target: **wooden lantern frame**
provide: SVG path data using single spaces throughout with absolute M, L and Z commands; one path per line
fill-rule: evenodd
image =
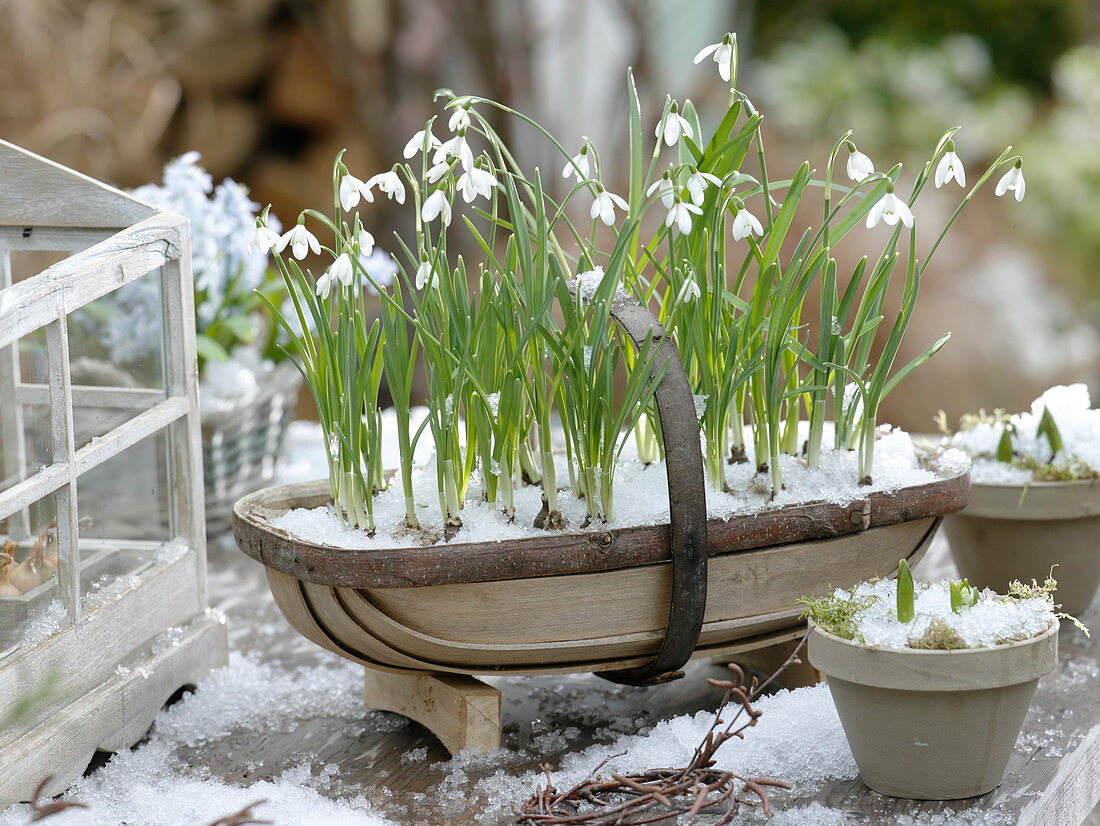
M 0 492 L 0 519 L 15 519 L 34 503 L 52 496 L 57 516 L 58 567 L 56 583 L 66 616 L 60 631 L 35 644 L 21 642 L 0 652 L 0 808 L 28 798 L 47 774 L 55 776 L 44 792 L 55 795 L 81 776 L 96 750 L 114 751 L 139 741 L 168 697 L 226 661 L 225 623 L 207 609 L 204 503 L 189 225 L 185 218 L 144 204 L 124 193 L 0 140 L 0 417 L 2 421 L 0 477 L 16 480 Z M 124 450 L 159 433 L 167 434 L 169 449 L 169 499 L 175 518 L 171 520 L 181 550 L 138 572 L 118 594 L 82 615 L 76 480 Z M 68 315 L 91 302 L 153 272 L 160 276 L 163 313 L 164 390 L 73 386 L 69 366 Z M 52 463 L 33 471 L 26 469 L 23 407 L 48 403 Z M 141 410 L 78 449 L 74 437 L 74 404 Z M 48 384 L 21 381 L 17 342 L 38 330 L 45 330 Z M 17 251 L 71 252 L 70 257 L 14 284 L 10 254 Z

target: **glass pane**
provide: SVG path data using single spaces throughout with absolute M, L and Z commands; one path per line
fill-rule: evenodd
M 21 481 L 53 461 L 50 427 L 47 378 L 48 372 L 44 330 L 39 330 L 26 336 L 7 348 L 0 348 L 0 490 L 4 490 Z
M 154 271 L 71 313 L 68 319 L 71 381 L 73 388 L 75 445 L 77 449 L 164 399 L 164 334 L 160 271 Z
M 67 615 L 60 598 L 57 577 L 58 556 L 55 500 L 52 494 L 0 522 L 0 656 L 22 642 L 24 648 L 33 647 L 67 626 Z
M 112 595 L 135 584 L 131 577 L 154 564 L 173 555 L 175 547 L 170 541 L 175 535 L 171 491 L 171 480 L 168 432 L 161 431 L 128 448 L 80 477 L 76 483 L 80 522 L 79 549 L 81 569 L 82 611 L 93 611 Z

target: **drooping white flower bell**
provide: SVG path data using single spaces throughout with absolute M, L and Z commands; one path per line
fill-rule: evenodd
M 390 198 L 400 204 L 404 204 L 406 193 L 404 185 L 395 171 L 391 170 L 383 173 L 376 174 L 366 181 L 362 190 L 365 197 L 376 187 Z M 367 200 L 373 200 L 372 194 Z
M 373 202 L 373 193 L 367 188 L 365 183 L 350 173 L 345 173 L 341 178 L 339 186 L 339 200 L 344 211 L 349 211 L 359 204 L 361 197 L 369 202 Z
M 256 251 L 266 254 L 280 242 L 280 235 L 265 224 L 263 223 L 257 223 L 252 246 Z
M 369 257 L 372 253 L 375 245 L 375 240 L 372 234 L 366 230 L 360 230 L 357 237 L 358 250 L 360 255 Z
M 700 287 L 697 281 L 691 276 L 687 276 L 678 291 L 676 299 L 677 303 L 687 303 L 693 301 L 701 295 Z
M 624 211 L 629 211 L 629 206 L 623 198 L 606 190 L 602 186 L 597 184 L 598 193 L 592 204 L 589 215 L 593 219 L 599 218 L 606 226 L 612 226 L 615 221 L 615 206 Z
M 730 82 L 732 75 L 732 70 L 735 59 L 735 42 L 732 34 L 727 34 L 720 42 L 705 47 L 696 54 L 693 63 L 698 64 L 708 56 L 713 55 L 713 60 L 718 66 L 719 74 L 724 81 Z
M 338 280 L 343 286 L 350 286 L 353 280 L 354 270 L 350 256 L 346 253 L 341 253 L 335 260 L 326 273 L 333 279 Z
M 862 181 L 875 172 L 873 163 L 869 157 L 865 154 L 856 149 L 855 145 L 849 141 L 847 144 L 849 150 L 849 154 L 846 165 L 846 171 L 849 178 L 858 183 Z
M 296 225 L 281 236 L 275 246 L 275 252 L 282 253 L 289 244 L 293 257 L 299 260 L 303 260 L 310 251 L 318 255 L 321 251 L 321 247 L 317 238 L 304 225 L 301 220 Z
M 732 233 L 734 241 L 739 241 L 752 235 L 761 236 L 763 233 L 763 228 L 759 220 L 742 205 L 741 205 L 734 217 L 732 224 Z
M 415 276 L 415 285 L 418 290 L 423 290 L 429 283 L 432 288 L 439 289 L 438 279 L 433 277 L 433 269 L 427 259 L 426 255 L 422 254 L 420 263 Z
M 459 106 L 454 109 L 448 122 L 448 128 L 453 132 L 457 132 L 465 129 L 470 125 L 469 106 Z
M 444 190 L 438 189 L 428 196 L 422 205 L 421 216 L 423 221 L 430 222 L 440 216 L 444 226 L 449 226 L 452 218 L 452 211 L 451 204 Z
M 1006 173 L 999 181 L 994 192 L 997 196 L 1001 196 L 1010 190 L 1014 191 L 1017 202 L 1021 202 L 1024 196 L 1026 184 L 1022 170 L 1022 161 L 1017 160 L 1015 166 Z
M 578 182 L 591 178 L 591 167 L 589 157 L 589 147 L 586 138 L 578 153 L 571 158 L 563 167 L 562 172 L 562 177 L 567 179 L 571 175 L 575 176 Z
M 651 184 L 646 191 L 647 197 L 657 194 L 666 208 L 670 209 L 673 205 L 675 198 L 675 186 L 671 179 L 669 172 L 665 172 L 661 178 Z
M 315 293 L 323 300 L 327 300 L 331 291 L 331 287 L 335 280 L 330 270 L 328 270 L 317 279 L 315 286 Z
M 420 130 L 413 135 L 404 147 L 403 156 L 407 159 L 414 157 L 417 153 L 424 150 L 431 151 L 439 147 L 440 142 L 432 132 L 430 128 Z
M 468 170 L 473 166 L 474 158 L 472 151 L 467 141 L 465 129 L 461 129 L 458 133 L 443 143 L 437 148 L 433 157 L 433 164 L 438 164 L 444 161 L 450 156 L 458 158 L 463 168 Z
M 966 188 L 965 170 L 961 161 L 954 150 L 954 142 L 949 140 L 947 146 L 947 150 L 937 166 L 934 180 L 936 188 L 940 188 L 953 178 L 961 187 Z
M 874 205 L 868 213 L 866 221 L 866 228 L 873 228 L 883 220 L 888 226 L 894 226 L 900 221 L 905 227 L 912 227 L 913 221 L 913 216 L 909 206 L 894 194 L 892 186 L 889 186 L 886 193 Z
M 666 115 L 657 125 L 655 132 L 655 136 L 663 139 L 666 145 L 670 147 L 676 144 L 682 136 L 693 138 L 694 134 L 692 126 L 684 117 L 679 114 L 677 104 L 672 102 Z
M 667 214 L 664 222 L 666 227 L 671 227 L 674 222 L 677 226 L 678 230 L 683 234 L 690 234 L 692 227 L 692 214 L 701 215 L 702 211 L 700 207 L 693 204 L 676 199 Z
M 705 197 L 705 190 L 708 184 L 721 185 L 722 181 L 716 176 L 712 174 L 696 170 L 693 174 L 688 177 L 686 185 L 692 201 L 698 206 L 701 206 Z
M 492 190 L 498 183 L 494 175 L 489 171 L 476 166 L 464 172 L 459 178 L 456 187 L 457 191 L 462 194 L 463 200 L 467 203 L 472 203 L 478 195 L 483 195 L 486 199 L 490 199 L 492 195 Z

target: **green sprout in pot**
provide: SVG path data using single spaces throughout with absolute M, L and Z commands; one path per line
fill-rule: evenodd
M 964 609 L 977 604 L 979 597 L 979 591 L 970 585 L 968 580 L 964 578 L 963 580 L 949 581 L 951 610 L 957 613 L 961 613 Z
M 915 618 L 915 600 L 914 581 L 906 559 L 901 559 L 898 565 L 896 595 L 896 615 L 899 623 L 910 623 Z

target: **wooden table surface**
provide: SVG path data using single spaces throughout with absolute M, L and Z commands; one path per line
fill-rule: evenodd
M 508 781 L 595 743 L 606 743 L 660 720 L 713 707 L 718 696 L 703 678 L 724 673 L 717 664 L 692 663 L 685 679 L 646 690 L 616 686 L 591 676 L 494 679 L 504 693 L 504 753 L 451 760 L 436 739 L 420 726 L 392 715 L 364 710 L 362 721 L 354 724 L 319 713 L 292 731 L 243 731 L 180 754 L 230 783 L 256 782 L 311 761 L 319 773 L 327 764 L 320 790 L 331 797 L 363 796 L 376 812 L 402 823 L 509 823 Z M 1062 626 L 1059 669 L 1041 682 L 1003 785 L 985 797 L 947 803 L 896 800 L 869 791 L 858 779 L 833 783 L 813 792 L 779 792 L 772 798 L 777 808 L 795 808 L 815 802 L 846 813 L 846 822 L 867 824 L 907 822 L 948 810 L 961 814 L 946 822 L 1023 824 L 1027 826 L 1073 826 L 1086 818 L 1100 799 L 1100 599 L 1084 619 L 1098 632 L 1089 640 L 1067 623 Z M 254 652 L 263 660 L 292 667 L 338 661 L 337 657 L 310 644 L 286 625 L 269 596 L 262 566 L 237 551 L 226 537 L 211 541 L 211 603 L 228 615 L 231 646 L 237 651 Z M 925 572 L 941 567 L 945 549 L 938 537 Z M 530 791 L 514 780 L 511 785 L 514 800 Z M 495 801 L 485 795 L 490 786 L 498 794 Z

